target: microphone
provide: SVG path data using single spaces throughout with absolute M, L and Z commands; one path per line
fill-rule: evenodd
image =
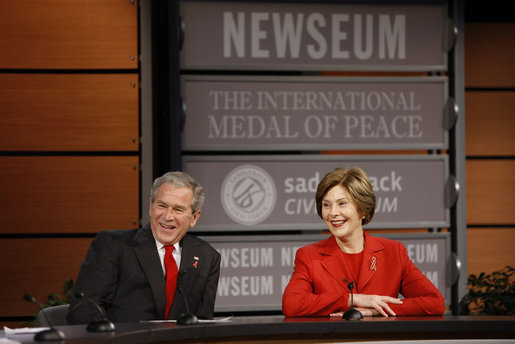
M 343 314 L 343 318 L 347 320 L 359 320 L 363 318 L 363 316 L 361 312 L 354 308 L 353 297 L 353 290 L 355 281 L 352 281 L 348 283 L 348 288 L 350 289 L 351 297 L 351 308 L 350 308 Z M 344 282 L 347 282 L 346 278 Z
M 49 318 L 44 311 L 43 316 L 49 325 L 50 329 L 44 330 L 39 332 L 35 334 L 34 339 L 36 341 L 59 341 L 64 340 L 65 336 L 63 332 L 53 327 L 53 325 Z M 25 301 L 33 303 L 37 305 L 42 311 L 44 306 L 38 302 L 34 297 L 27 293 L 25 293 L 23 297 Z
M 92 299 L 87 296 L 82 292 L 77 294 L 80 298 L 89 302 L 94 305 L 103 318 L 103 320 L 93 321 L 88 324 L 86 328 L 87 332 L 111 332 L 115 330 L 115 325 L 108 319 L 107 315 L 102 307 L 96 302 Z
M 182 290 L 182 288 L 177 288 L 177 290 L 182 296 L 183 297 L 186 308 L 186 313 L 182 313 L 178 316 L 176 321 L 178 325 L 194 325 L 198 324 L 198 319 L 194 314 L 190 313 L 188 303 L 186 298 Z

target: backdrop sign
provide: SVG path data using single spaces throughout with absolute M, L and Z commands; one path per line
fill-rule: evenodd
M 398 78 L 260 77 L 211 77 L 185 76 L 183 94 L 187 110 L 184 137 L 184 150 L 202 150 L 299 150 L 354 149 L 447 149 L 447 133 L 444 129 L 444 109 L 447 97 L 447 79 L 443 77 Z
M 385 4 L 371 5 L 315 3 L 218 1 L 181 1 L 181 12 L 185 27 L 182 61 L 182 69 L 212 69 L 301 70 L 445 70 L 447 64 L 444 41 L 447 15 L 443 3 L 431 4 Z
M 302 155 L 288 156 L 193 156 L 185 157 L 185 169 L 203 185 L 207 195 L 202 215 L 193 230 L 205 231 L 252 230 L 314 230 L 326 228 L 316 213 L 314 197 L 318 183 L 325 174 L 337 167 L 359 166 L 367 172 L 372 183 L 377 200 L 374 220 L 366 227 L 376 228 L 447 227 L 449 214 L 444 205 L 444 192 L 447 175 L 447 157 L 442 155 L 352 156 L 322 155 Z
M 295 255 L 298 248 L 323 239 L 329 236 L 299 236 L 277 236 L 266 239 L 262 237 L 209 237 L 205 238 L 221 253 L 221 270 L 215 307 L 216 311 L 271 310 L 280 310 L 283 292 L 293 272 Z M 449 233 L 427 233 L 429 234 L 382 235 L 402 242 L 407 249 L 408 255 L 414 263 L 432 282 L 440 291 L 447 301 L 448 293 L 446 265 L 450 252 Z

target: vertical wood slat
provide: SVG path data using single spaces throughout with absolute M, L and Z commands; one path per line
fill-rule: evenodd
M 515 68 L 513 61 L 515 57 L 515 47 L 512 42 L 515 31 L 515 23 L 487 22 L 470 22 L 465 24 L 465 86 L 471 88 L 510 88 L 514 86 Z M 513 136 L 515 99 L 514 91 L 486 91 L 470 90 L 465 93 L 466 127 L 466 156 L 482 156 L 486 157 L 513 156 L 515 149 L 515 140 Z M 514 161 L 487 158 L 479 160 L 468 159 L 466 163 L 467 193 L 467 223 L 482 225 L 510 225 L 515 223 L 515 200 L 513 196 L 515 189 L 515 178 L 513 177 Z M 513 265 L 515 254 L 513 247 L 515 240 L 515 228 L 482 228 L 468 227 L 467 232 L 467 250 L 468 260 L 467 265 L 469 274 L 489 273 L 501 269 L 506 265 Z
M 0 205 L 2 221 L 0 233 L 94 233 L 104 229 L 120 229 L 133 228 L 139 226 L 139 164 L 138 157 L 130 156 L 51 156 L 41 157 L 5 156 L 0 158 Z
M 515 23 L 473 22 L 468 22 L 465 26 L 465 83 L 466 87 L 515 87 L 515 65 L 513 62 L 515 59 L 515 46 L 512 39 L 515 35 Z
M 515 251 L 512 246 L 515 242 L 515 228 L 467 228 L 468 264 L 468 274 L 478 274 L 481 272 L 490 273 L 503 268 L 507 265 L 514 266 L 515 258 Z
M 467 211 L 467 224 L 491 225 L 502 224 L 515 224 L 515 175 L 513 172 L 515 169 L 515 160 L 466 160 L 466 167 L 467 191 L 466 197 Z
M 138 65 L 138 9 L 137 0 L 69 0 L 65 1 L 49 0 L 0 0 L 0 59 L 0 69 L 135 69 Z
M 8 151 L 138 151 L 139 123 L 138 74 L 0 74 L 0 114 L 0 150 Z
M 75 282 L 81 264 L 85 256 L 92 239 L 88 238 L 65 238 L 43 239 L 0 239 L 0 281 L 0 302 L 2 306 L 0 310 L 0 317 L 30 316 L 38 311 L 37 306 L 23 300 L 24 293 L 30 293 L 41 303 L 45 303 L 49 293 L 54 292 L 61 294 L 64 282 L 71 277 Z
M 466 92 L 466 156 L 515 156 L 515 135 L 512 134 L 515 127 L 515 92 L 511 91 L 499 92 Z

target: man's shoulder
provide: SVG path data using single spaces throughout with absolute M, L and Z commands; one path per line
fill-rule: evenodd
M 134 228 L 132 229 L 120 229 L 102 230 L 97 233 L 97 236 L 103 236 L 115 238 L 121 238 L 134 237 L 138 232 L 141 228 Z
M 103 230 L 97 233 L 95 240 L 102 240 L 100 241 L 108 240 L 114 243 L 127 243 L 132 242 L 135 238 L 140 236 L 144 236 L 145 232 L 144 233 L 144 228 L 134 228 L 132 229 L 121 229 Z
M 195 246 L 207 252 L 217 255 L 219 255 L 218 251 L 208 242 L 201 238 L 193 234 L 188 233 L 184 236 L 183 240 L 183 244 L 188 245 Z

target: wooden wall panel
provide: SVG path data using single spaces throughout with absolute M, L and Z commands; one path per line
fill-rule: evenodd
M 0 0 L 0 59 L 0 69 L 134 69 L 138 67 L 138 9 L 137 0 L 67 0 L 63 1 L 51 0 Z
M 0 160 L 0 207 L 2 222 L 0 233 L 92 233 L 104 229 L 120 229 L 133 228 L 139 225 L 139 167 L 138 157 L 128 156 L 48 156 L 44 157 L 2 156 Z
M 489 273 L 503 268 L 507 265 L 515 266 L 515 251 L 513 248 L 515 241 L 515 227 L 513 228 L 468 228 L 467 232 L 468 260 L 468 269 L 470 274 L 477 274 L 481 272 Z
M 515 31 L 515 23 L 501 22 L 466 22 L 465 27 L 465 84 L 468 88 L 465 93 L 466 161 L 466 173 L 467 235 L 468 274 L 477 274 L 481 272 L 491 273 L 515 262 L 515 251 L 512 246 L 515 241 L 515 178 L 513 174 L 515 161 L 509 157 L 515 156 L 515 137 L 512 132 L 515 125 L 515 94 L 511 89 L 515 84 L 515 67 L 513 63 L 515 56 L 515 47 L 512 42 Z
M 500 224 L 515 224 L 515 160 L 467 160 L 466 165 L 467 193 L 466 197 L 467 211 L 467 224 L 483 224 L 487 225 Z
M 465 26 L 465 83 L 466 87 L 515 87 L 515 80 L 513 77 L 515 74 L 515 46 L 512 39 L 515 35 L 515 23 L 489 22 L 468 22 Z
M 0 150 L 11 151 L 138 151 L 139 121 L 138 74 L 0 74 L 0 114 Z
M 72 278 L 75 282 L 81 264 L 85 256 L 92 239 L 88 238 L 45 239 L 24 238 L 20 239 L 0 239 L 0 259 L 3 263 L 0 266 L 0 302 L 2 306 L 0 310 L 0 317 L 15 316 L 28 316 L 38 311 L 37 306 L 23 300 L 24 293 L 31 293 L 41 304 L 45 302 L 49 293 L 54 292 L 61 294 L 63 285 L 66 280 Z
M 468 91 L 466 95 L 466 156 L 515 156 L 515 136 L 513 133 L 515 126 L 515 92 L 486 92 Z

